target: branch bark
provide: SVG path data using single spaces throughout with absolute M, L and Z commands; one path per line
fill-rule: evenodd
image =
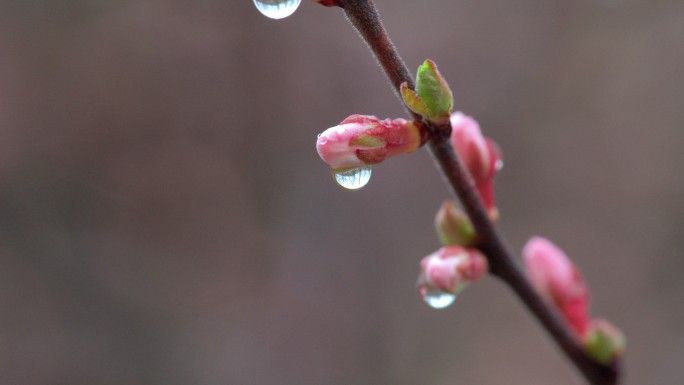
M 556 310 L 548 305 L 539 295 L 530 284 L 523 273 L 516 256 L 510 250 L 505 241 L 489 217 L 476 189 L 473 181 L 460 159 L 454 152 L 449 142 L 450 126 L 435 126 L 423 121 L 428 134 L 429 149 L 451 192 L 459 198 L 469 216 L 478 235 L 478 247 L 488 258 L 491 274 L 499 278 L 507 284 L 527 307 L 551 336 L 560 348 L 587 380 L 591 385 L 617 385 L 619 381 L 619 361 L 609 365 L 603 365 L 594 360 L 586 354 L 573 334 L 559 316 Z M 372 0 L 335 0 L 344 11 L 349 20 L 372 51 L 392 85 L 397 97 L 402 100 L 398 90 L 402 82 L 406 82 L 414 89 L 414 81 L 407 67 L 392 43 L 382 23 Z M 415 121 L 421 121 L 421 117 L 407 109 Z

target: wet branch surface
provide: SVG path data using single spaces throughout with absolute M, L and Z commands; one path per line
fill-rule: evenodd
M 471 178 L 459 157 L 455 154 L 449 142 L 451 128 L 449 124 L 442 126 L 436 126 L 423 121 L 423 127 L 427 134 L 429 150 L 452 193 L 458 197 L 471 220 L 478 235 L 478 247 L 487 257 L 490 267 L 490 273 L 506 283 L 534 315 L 569 359 L 592 385 L 617 385 L 619 381 L 619 371 L 618 362 L 611 365 L 603 365 L 595 361 L 584 352 L 577 339 L 562 320 L 556 311 L 543 300 L 526 279 L 515 255 L 511 252 L 504 239 L 490 219 Z M 372 0 L 337 0 L 337 5 L 343 8 L 349 20 L 372 51 L 391 83 L 395 92 L 401 101 L 398 88 L 404 82 L 414 89 L 414 81 L 407 67 L 399 55 L 382 24 L 378 13 Z M 409 111 L 415 121 L 421 121 L 421 117 Z

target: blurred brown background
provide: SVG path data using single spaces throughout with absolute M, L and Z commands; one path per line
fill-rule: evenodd
M 447 192 L 425 149 L 376 167 L 370 185 L 356 193 L 335 186 L 314 148 L 316 134 L 355 112 L 400 118 L 404 113 L 373 59 L 337 9 L 324 8 L 305 0 L 293 17 L 277 22 L 261 16 L 249 0 L 5 0 L 0 2 L 0 375 L 1 384 L 236 384 L 385 384 L 390 385 L 517 384 L 582 384 L 581 380 L 505 286 L 490 278 L 465 293 L 448 311 L 433 311 L 423 304 L 413 288 L 420 258 L 439 247 L 431 219 Z M 411 69 L 428 57 L 436 61 L 456 92 L 457 107 L 473 115 L 504 150 L 506 165 L 496 184 L 503 229 L 516 251 L 533 234 L 546 235 L 567 251 L 582 268 L 594 292 L 593 313 L 612 319 L 628 335 L 627 384 L 676 384 L 684 382 L 684 175 L 684 3 L 680 0 L 498 0 L 422 1 L 376 0 L 387 27 Z

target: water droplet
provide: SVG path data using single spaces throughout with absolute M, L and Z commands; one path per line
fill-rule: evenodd
M 495 169 L 496 171 L 500 171 L 504 167 L 504 163 L 502 159 L 498 159 L 495 164 Z
M 370 166 L 366 166 L 364 167 L 360 167 L 338 172 L 332 171 L 333 176 L 338 184 L 343 187 L 350 190 L 355 190 L 359 189 L 363 187 L 369 182 L 371 175 L 372 171 Z
M 430 306 L 435 309 L 443 309 L 451 305 L 456 300 L 456 295 L 451 293 L 438 290 L 427 291 L 423 298 L 423 300 Z
M 261 13 L 266 16 L 273 19 L 281 19 L 289 16 L 294 13 L 300 4 L 302 0 L 253 0 L 254 4 Z

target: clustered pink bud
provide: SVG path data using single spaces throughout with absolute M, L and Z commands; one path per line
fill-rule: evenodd
M 478 250 L 457 246 L 449 246 L 441 248 L 437 251 L 423 258 L 421 262 L 421 271 L 418 280 L 418 285 L 419 293 L 424 297 L 430 293 L 435 291 L 453 294 L 457 294 L 469 284 L 478 280 L 484 275 L 488 268 L 487 260 Z
M 484 136 L 477 121 L 461 112 L 451 113 L 450 119 L 452 128 L 451 141 L 452 146 L 461 158 L 473 178 L 482 200 L 492 219 L 498 219 L 498 211 L 495 204 L 493 185 L 494 175 L 503 167 L 502 155 L 498 145 L 490 139 Z
M 391 156 L 415 151 L 421 144 L 420 131 L 416 125 L 404 119 L 387 119 L 381 120 L 374 116 L 352 115 L 336 126 L 328 129 L 319 135 L 316 146 L 319 154 L 323 161 L 336 171 L 351 169 L 379 163 Z
M 589 289 L 579 271 L 572 263 L 564 252 L 547 239 L 540 237 L 532 237 L 523 248 L 523 257 L 530 282 L 545 299 L 557 307 L 566 321 L 585 345 L 585 349 L 599 361 L 607 362 L 621 355 L 624 350 L 624 338 L 618 329 L 604 320 L 592 319 L 589 310 Z

